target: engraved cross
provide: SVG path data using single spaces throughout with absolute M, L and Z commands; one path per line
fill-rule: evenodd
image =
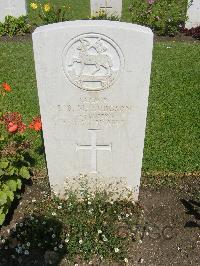
M 95 129 L 89 129 L 90 134 L 91 138 L 91 145 L 80 145 L 76 144 L 76 152 L 78 152 L 80 150 L 90 150 L 91 152 L 91 169 L 90 173 L 97 173 L 97 151 L 110 151 L 111 153 L 112 148 L 111 144 L 109 145 L 97 145 L 97 130 Z
M 108 1 L 106 0 L 105 1 L 105 5 L 103 6 L 102 4 L 100 7 L 101 9 L 105 9 L 105 11 L 108 9 L 113 9 L 111 8 L 113 7 L 108 5 Z

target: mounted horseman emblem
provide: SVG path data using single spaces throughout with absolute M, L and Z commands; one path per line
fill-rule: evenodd
M 68 43 L 63 52 L 63 65 L 64 71 L 69 80 L 75 85 L 84 90 L 89 91 L 97 91 L 105 89 L 111 86 L 115 81 L 124 64 L 123 60 L 123 56 L 118 46 L 110 39 L 102 35 L 96 34 L 85 34 L 74 39 L 69 43 Z

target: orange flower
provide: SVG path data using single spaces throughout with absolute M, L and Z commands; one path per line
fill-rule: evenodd
M 39 117 L 35 117 L 37 118 L 34 118 L 32 122 L 29 126 L 29 128 L 30 128 L 36 131 L 40 131 L 42 129 L 42 125 L 41 118 Z
M 5 82 L 3 82 L 2 85 L 3 89 L 8 92 L 10 92 L 12 90 L 9 84 Z
M 26 125 L 22 122 L 22 118 L 21 114 L 17 112 L 12 112 L 14 113 L 7 113 L 3 115 L 0 119 L 0 121 L 4 123 L 9 133 L 15 133 L 20 132 L 18 133 L 23 133 L 26 128 Z

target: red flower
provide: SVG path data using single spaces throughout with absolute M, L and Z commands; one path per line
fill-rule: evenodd
M 42 129 L 42 125 L 41 118 L 40 117 L 36 117 L 36 119 L 35 117 L 29 126 L 29 128 L 30 128 L 36 131 L 40 131 Z
M 9 84 L 5 82 L 3 82 L 2 85 L 2 87 L 5 91 L 10 92 L 12 90 Z
M 13 133 L 17 131 L 18 127 L 18 125 L 13 123 L 14 122 L 10 122 L 7 127 L 8 131 L 11 133 Z
M 9 133 L 17 133 L 15 132 L 23 133 L 26 128 L 26 125 L 22 122 L 22 118 L 21 114 L 17 112 L 12 112 L 14 113 L 7 113 L 1 117 L 0 121 L 1 121 L 5 124 L 7 129 Z
M 21 123 L 18 127 L 18 131 L 19 133 L 23 133 L 26 129 L 26 125 L 23 123 Z

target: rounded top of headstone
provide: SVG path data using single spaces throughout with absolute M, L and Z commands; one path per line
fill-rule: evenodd
M 102 20 L 78 20 L 74 21 L 68 21 L 41 26 L 35 29 L 35 32 L 34 30 L 33 35 L 39 33 L 48 31 L 61 30 L 65 28 L 72 27 L 96 27 L 96 30 L 98 30 L 98 27 L 107 27 L 127 30 L 139 32 L 147 34 L 153 35 L 153 33 L 151 29 L 147 27 L 135 24 L 123 22 L 116 21 Z

